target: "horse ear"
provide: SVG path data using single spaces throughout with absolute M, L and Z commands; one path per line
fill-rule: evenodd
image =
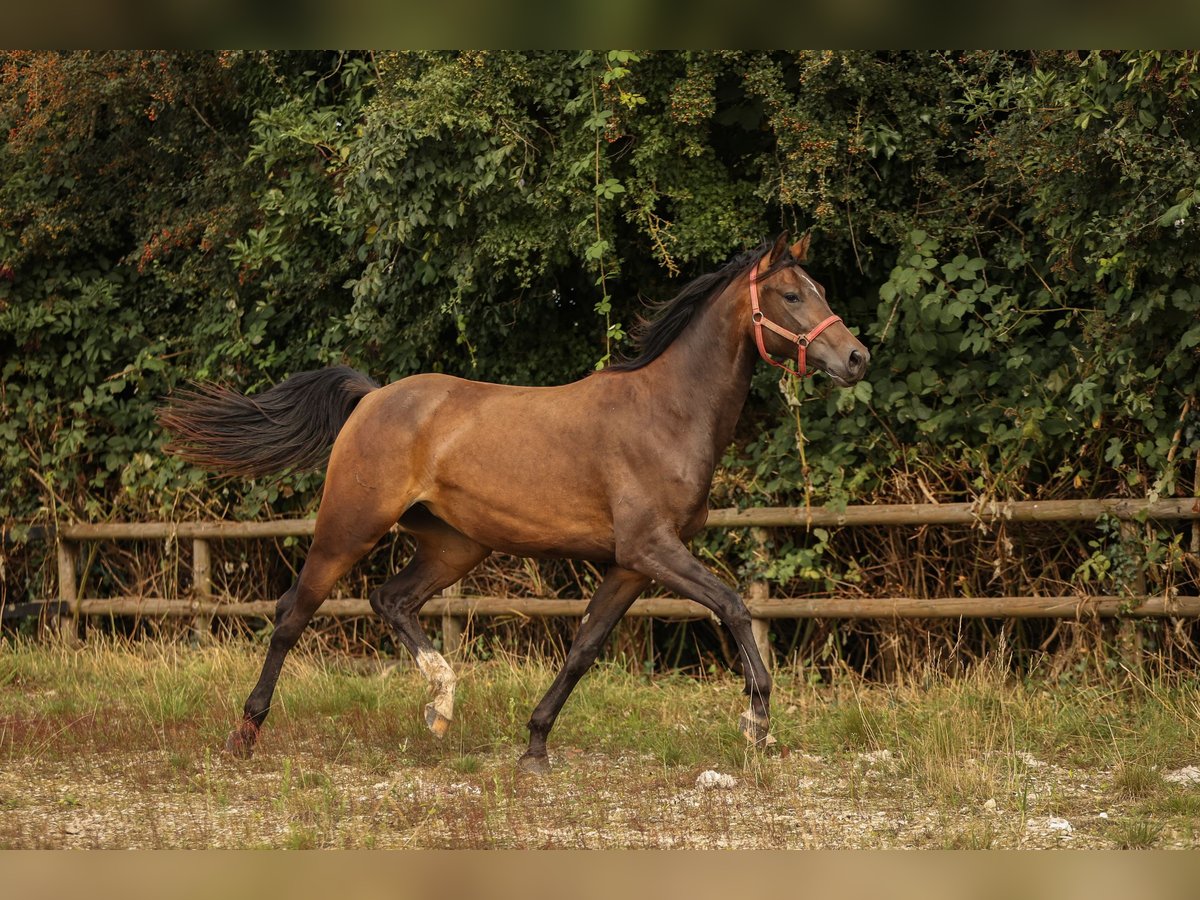
M 811 238 L 811 233 L 807 233 L 791 246 L 790 250 L 791 254 L 796 261 L 801 263 L 806 262 Z
M 774 265 L 782 256 L 787 249 L 789 240 L 789 235 L 787 231 L 783 231 L 776 239 L 768 255 L 768 266 Z

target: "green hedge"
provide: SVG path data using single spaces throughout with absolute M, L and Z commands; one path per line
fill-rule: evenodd
M 248 53 L 5 53 L 0 74 L 0 360 L 0 513 L 11 522 L 50 516 L 94 518 L 197 512 L 245 516 L 312 508 L 319 474 L 212 490 L 204 476 L 162 455 L 152 407 L 171 388 L 190 378 L 221 379 L 254 390 L 296 371 L 344 360 L 386 380 L 433 369 L 488 380 L 548 384 L 581 377 L 622 350 L 642 305 L 782 229 L 814 232 L 812 271 L 874 353 L 870 375 L 851 392 L 817 379 L 788 402 L 765 366 L 717 487 L 719 504 L 791 503 L 804 499 L 803 457 L 814 502 L 939 498 L 1171 493 L 1196 444 L 1200 288 L 1196 206 L 1200 198 L 1195 53 L 844 53 L 806 52 L 534 52 L 360 54 Z

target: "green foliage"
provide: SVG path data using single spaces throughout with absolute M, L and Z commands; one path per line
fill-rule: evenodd
M 2 422 L 0 426 L 0 512 L 6 519 L 39 515 L 97 518 L 168 511 L 205 477 L 164 456 L 152 409 L 169 388 L 187 378 L 215 378 L 255 387 L 285 371 L 322 364 L 320 337 L 342 298 L 340 243 L 322 222 L 311 224 L 298 203 L 281 214 L 289 221 L 282 237 L 269 226 L 284 201 L 264 188 L 250 163 L 266 155 L 285 156 L 270 125 L 300 107 L 317 124 L 297 133 L 309 134 L 322 122 L 329 93 L 352 110 L 361 104 L 362 76 L 329 89 L 308 64 L 334 71 L 362 71 L 339 57 L 288 54 L 12 53 L 3 58 L 0 116 L 7 138 L 0 160 L 0 358 Z M 273 239 L 307 264 L 293 264 L 291 280 L 261 278 L 249 248 L 268 246 Z M 310 150 L 291 153 L 295 169 L 316 182 Z M 289 189 L 299 192 L 297 176 L 287 178 Z
M 644 298 L 660 298 L 784 227 L 815 232 L 813 272 L 874 353 L 868 380 L 844 393 L 817 379 L 780 395 L 764 366 L 715 495 L 716 504 L 909 498 L 916 472 L 943 497 L 1174 492 L 1178 463 L 1199 440 L 1194 419 L 1200 303 L 1200 117 L 1195 116 L 1196 53 L 607 52 L 356 53 L 7 53 L 0 64 L 0 121 L 8 138 L 0 155 L 0 511 L 7 520 L 50 515 L 98 518 L 196 507 L 203 476 L 162 455 L 151 410 L 163 393 L 188 378 L 222 379 L 253 390 L 295 371 L 344 360 L 388 380 L 424 370 L 543 385 L 580 377 L 621 351 Z M 217 513 L 249 515 L 311 506 L 319 476 L 296 476 L 277 485 L 230 485 Z M 772 577 L 820 579 L 823 539 L 784 549 Z

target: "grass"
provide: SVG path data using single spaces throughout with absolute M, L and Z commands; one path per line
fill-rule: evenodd
M 1117 766 L 1112 775 L 1112 789 L 1119 796 L 1131 799 L 1138 799 L 1151 796 L 1164 788 L 1166 783 L 1162 775 L 1157 769 L 1141 764 L 1122 761 Z
M 290 657 L 255 759 L 236 763 L 218 752 L 261 665 L 262 647 L 236 642 L 196 649 L 179 644 L 98 642 L 74 650 L 17 641 L 0 649 L 0 847 L 857 847 L 1194 846 L 1200 789 L 1167 781 L 1162 773 L 1197 762 L 1200 733 L 1195 685 L 1130 683 L 1066 686 L 1016 682 L 986 664 L 955 680 L 918 673 L 909 685 L 873 686 L 854 679 L 816 688 L 799 673 L 780 672 L 773 697 L 775 746 L 763 753 L 748 749 L 735 727 L 744 702 L 737 677 L 648 677 L 602 663 L 576 689 L 551 736 L 552 776 L 539 780 L 517 774 L 513 763 L 524 748 L 526 718 L 554 676 L 554 663 L 534 659 L 461 664 L 456 719 L 445 741 L 437 742 L 423 727 L 424 683 L 412 666 L 390 671 L 302 648 Z M 731 774 L 739 781 L 733 790 L 698 791 L 695 777 L 708 768 Z
M 1110 830 L 1110 836 L 1113 843 L 1118 849 L 1149 849 L 1157 846 L 1165 828 L 1161 823 L 1140 819 L 1132 819 L 1115 822 Z

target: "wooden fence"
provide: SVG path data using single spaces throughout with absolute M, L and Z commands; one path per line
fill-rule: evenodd
M 253 522 L 182 522 L 70 524 L 44 536 L 56 543 L 58 567 L 58 615 L 71 618 L 99 615 L 191 616 L 206 627 L 211 616 L 272 616 L 276 601 L 219 601 L 212 592 L 210 541 L 312 536 L 316 520 L 291 519 Z M 1128 528 L 1140 520 L 1193 521 L 1192 550 L 1200 540 L 1200 497 L 1153 501 L 1128 499 L 1033 501 L 977 504 L 965 503 L 796 508 L 727 509 L 710 511 L 706 528 L 750 528 L 758 541 L 765 542 L 766 529 L 780 527 L 912 526 L 1009 522 L 1093 522 L 1103 515 L 1115 516 Z M 1137 579 L 1133 596 L 885 597 L 867 599 L 838 597 L 772 598 L 765 582 L 751 584 L 745 594 L 759 644 L 766 647 L 768 622 L 776 618 L 1027 617 L 1087 618 L 1097 616 L 1200 616 L 1200 595 L 1148 596 L 1143 575 Z M 192 540 L 192 588 L 187 598 L 174 599 L 137 596 L 101 598 L 79 597 L 77 587 L 78 546 L 85 541 L 154 540 Z M 442 617 L 444 646 L 456 648 L 466 618 L 473 616 L 582 616 L 587 604 L 578 599 L 463 596 L 457 585 L 428 602 L 421 615 Z M 708 611 L 689 600 L 661 597 L 637 600 L 628 615 L 678 619 L 708 618 Z M 367 599 L 326 600 L 317 615 L 355 616 L 372 614 Z

